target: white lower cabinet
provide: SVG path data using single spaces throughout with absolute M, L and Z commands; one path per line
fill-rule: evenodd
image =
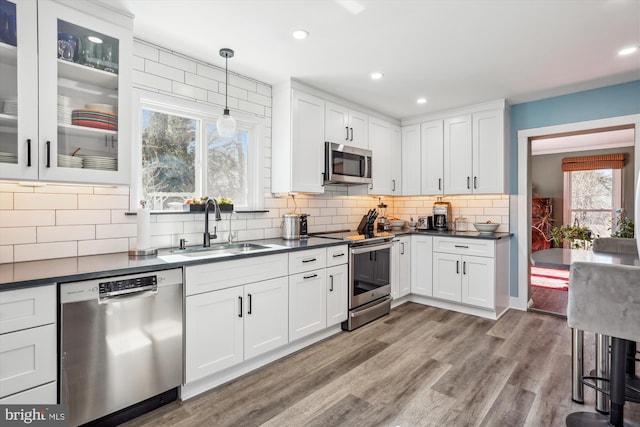
M 52 284 L 44 286 L 0 292 L 0 404 L 55 404 L 57 400 L 57 352 L 56 303 L 56 286 Z
M 327 327 L 333 326 L 347 320 L 348 314 L 347 303 L 348 305 L 348 263 L 326 268 L 327 286 L 326 311 Z
M 433 296 L 432 258 L 433 248 L 433 238 L 430 236 L 420 236 L 413 236 L 411 240 L 411 275 L 411 293 L 423 296 Z
M 290 315 L 289 334 L 292 341 L 321 330 L 325 328 L 327 319 L 326 315 L 327 299 L 326 283 L 327 283 L 326 269 L 323 268 L 293 275 L 289 277 L 289 309 Z
M 391 251 L 391 296 L 395 299 L 405 296 L 411 293 L 411 236 L 404 236 L 395 239 Z
M 288 343 L 287 326 L 288 321 L 287 308 L 287 293 L 288 285 L 286 276 L 254 283 L 186 297 L 186 345 L 185 351 L 186 379 L 187 383 L 230 367 L 250 358 Z
M 450 239 L 436 237 L 434 241 L 433 266 L 433 297 L 453 301 L 484 308 L 492 309 L 496 306 L 495 296 L 497 280 L 496 273 L 495 251 L 496 243 L 491 240 Z M 478 253 L 484 256 L 470 255 L 465 255 L 469 253 Z M 501 282 L 507 278 L 501 278 Z

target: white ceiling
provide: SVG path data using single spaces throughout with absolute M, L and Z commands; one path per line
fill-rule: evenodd
M 292 77 L 395 118 L 404 118 L 504 98 L 512 104 L 640 79 L 640 53 L 618 58 L 617 51 L 625 46 L 640 45 L 640 0 L 171 0 L 110 0 L 111 4 L 135 15 L 134 33 L 136 37 L 216 65 L 224 66 L 224 61 L 218 54 L 220 47 L 234 48 L 236 56 L 228 61 L 230 70 L 270 84 Z M 311 37 L 301 42 L 289 36 L 293 28 L 305 28 Z M 384 79 L 373 81 L 368 76 L 375 70 L 384 73 Z M 423 96 L 429 100 L 426 105 L 416 105 L 416 99 Z M 362 9 L 354 14 L 353 7 Z

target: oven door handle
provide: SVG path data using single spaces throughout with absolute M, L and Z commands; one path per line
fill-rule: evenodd
M 359 317 L 371 311 L 378 309 L 380 305 L 392 300 L 393 298 L 389 295 L 387 295 L 387 296 L 377 301 L 375 305 L 362 309 L 358 310 L 358 309 L 350 311 L 349 315 L 353 318 Z
M 355 247 L 350 248 L 351 254 L 356 255 L 389 248 L 392 248 L 394 242 L 387 242 L 380 244 L 374 244 Z

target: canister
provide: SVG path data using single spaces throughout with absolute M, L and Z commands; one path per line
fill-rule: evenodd
M 300 216 L 295 213 L 283 214 L 282 234 L 282 238 L 286 240 L 296 240 L 300 239 Z

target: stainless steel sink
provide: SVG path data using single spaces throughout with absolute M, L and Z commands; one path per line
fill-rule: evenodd
M 187 248 L 189 249 L 176 250 L 170 251 L 175 254 L 180 254 L 189 257 L 220 256 L 227 255 L 232 255 L 251 252 L 266 249 L 270 249 L 270 247 L 262 245 L 249 243 L 233 243 L 231 244 L 224 244 L 207 247 Z

